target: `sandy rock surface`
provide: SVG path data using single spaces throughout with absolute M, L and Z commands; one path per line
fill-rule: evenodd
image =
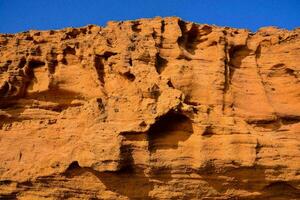
M 40 200 L 49 199 L 212 199 L 300 199 L 300 29 L 289 31 L 271 27 L 263 28 L 254 34 L 247 30 L 198 24 L 173 18 L 142 19 L 135 21 L 111 22 L 105 27 L 91 25 L 80 28 L 70 28 L 54 31 L 31 31 L 15 34 L 0 34 L 0 199 Z

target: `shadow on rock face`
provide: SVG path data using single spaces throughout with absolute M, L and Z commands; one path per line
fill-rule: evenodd
M 149 176 L 161 183 L 166 183 L 172 179 L 171 174 L 171 168 L 167 167 L 155 167 L 151 168 L 150 175 L 146 174 L 143 166 L 135 164 L 133 155 L 137 148 L 143 148 L 138 146 L 137 143 L 148 139 L 148 147 L 150 151 L 149 153 L 155 153 L 156 150 L 178 149 L 179 142 L 185 142 L 193 133 L 192 121 L 184 115 L 179 113 L 170 112 L 158 119 L 156 123 L 152 125 L 147 134 L 128 133 L 124 134 L 124 140 L 120 147 L 120 170 L 111 172 L 99 172 L 90 167 L 86 168 L 82 168 L 78 167 L 77 163 L 71 164 L 68 170 L 79 173 L 71 173 L 78 175 L 83 171 L 88 172 L 97 177 L 99 181 L 105 185 L 107 191 L 111 191 L 121 196 L 125 196 L 131 199 L 150 199 L 149 194 L 154 188 L 154 182 L 149 179 Z
M 97 176 L 102 183 L 106 186 L 109 191 L 115 192 L 130 199 L 150 199 L 149 196 L 149 192 L 154 189 L 153 183 L 150 182 L 148 177 L 146 177 L 142 169 L 140 168 L 127 168 L 117 172 L 104 172 L 100 173 L 95 171 L 92 171 L 93 174 Z
M 58 88 L 53 90 L 48 90 L 40 92 L 34 92 L 26 95 L 25 99 L 32 99 L 42 101 L 46 101 L 60 104 L 64 104 L 69 105 L 73 100 L 77 99 L 81 100 L 84 99 L 80 93 L 68 90 Z
M 181 142 L 186 141 L 193 133 L 192 121 L 189 118 L 182 114 L 174 113 L 169 113 L 158 119 L 158 121 L 154 124 L 153 124 L 149 131 L 149 148 L 150 152 L 156 152 L 157 150 L 166 149 L 177 149 L 178 147 L 178 143 Z
M 132 154 L 132 147 L 129 145 L 121 145 L 121 151 L 120 170 L 116 171 L 111 171 L 101 172 L 97 171 L 90 167 L 80 167 L 77 161 L 71 163 L 65 173 L 68 176 L 76 176 L 80 175 L 85 172 L 88 172 L 92 174 L 97 177 L 100 182 L 104 184 L 107 190 L 116 193 L 119 195 L 128 197 L 130 199 L 150 199 L 149 194 L 154 188 L 153 183 L 149 181 L 149 177 L 144 173 L 144 169 L 138 165 L 134 165 L 134 160 Z
M 172 180 L 172 170 L 170 168 L 166 167 L 152 167 L 150 173 L 151 178 L 152 178 L 164 183 L 165 184 L 170 181 Z
M 261 199 L 296 199 L 300 198 L 300 190 L 288 183 L 284 181 L 276 181 L 278 182 L 273 182 L 266 186 L 263 190 L 263 198 Z
M 76 176 L 83 176 L 83 174 L 87 172 L 93 174 L 99 181 L 105 185 L 107 191 L 110 191 L 116 193 L 119 195 L 128 197 L 130 199 L 150 199 L 149 193 L 154 187 L 152 182 L 150 182 L 148 177 L 146 177 L 142 168 L 129 166 L 118 171 L 114 172 L 100 172 L 88 167 L 81 168 L 78 164 L 78 162 L 73 162 L 67 170 L 66 169 L 65 175 L 69 178 Z

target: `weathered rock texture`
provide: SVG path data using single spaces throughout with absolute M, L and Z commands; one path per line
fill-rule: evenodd
M 271 27 L 261 29 L 256 33 L 241 29 L 219 27 L 185 22 L 177 18 L 156 18 L 122 22 L 111 22 L 104 28 L 92 25 L 81 28 L 69 28 L 57 31 L 31 31 L 12 35 L 0 34 L 0 199 L 38 200 L 43 199 L 271 199 L 299 199 L 300 193 L 300 30 L 288 31 Z

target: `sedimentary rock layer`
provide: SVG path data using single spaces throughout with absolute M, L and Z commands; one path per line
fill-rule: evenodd
M 271 27 L 261 29 L 255 33 L 246 30 L 185 22 L 178 18 L 156 18 L 121 22 L 111 22 L 105 27 L 91 25 L 80 28 L 70 28 L 54 31 L 31 31 L 15 34 L 0 34 L 0 199 L 38 200 L 43 199 L 272 199 L 299 199 L 300 193 L 300 30 L 287 31 Z

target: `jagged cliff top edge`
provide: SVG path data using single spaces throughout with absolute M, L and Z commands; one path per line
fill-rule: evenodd
M 272 32 L 276 31 L 281 32 L 281 31 L 288 32 L 300 32 L 300 27 L 297 27 L 291 30 L 286 29 L 275 26 L 265 26 L 261 27 L 255 32 L 251 31 L 250 29 L 244 28 L 237 28 L 233 27 L 216 25 L 216 24 L 199 23 L 191 21 L 185 20 L 181 18 L 176 16 L 171 16 L 165 17 L 155 16 L 157 17 L 147 18 L 141 18 L 129 20 L 119 20 L 121 21 L 113 20 L 107 21 L 106 25 L 105 26 L 101 26 L 96 24 L 88 24 L 84 26 L 74 27 L 71 26 L 63 28 L 53 29 L 44 30 L 32 29 L 15 33 L 0 33 L 0 36 L 7 36 L 20 35 L 28 33 L 47 32 L 51 31 L 55 32 L 59 32 L 68 30 L 73 29 L 80 29 L 90 27 L 94 27 L 105 28 L 109 26 L 111 24 L 119 24 L 127 22 L 151 21 L 156 20 L 175 20 L 182 21 L 187 23 L 191 23 L 201 26 L 199 25 L 204 25 L 217 28 L 231 29 L 234 30 L 243 30 L 248 32 L 251 34 L 255 34 L 261 32 L 267 32 L 271 31 Z

